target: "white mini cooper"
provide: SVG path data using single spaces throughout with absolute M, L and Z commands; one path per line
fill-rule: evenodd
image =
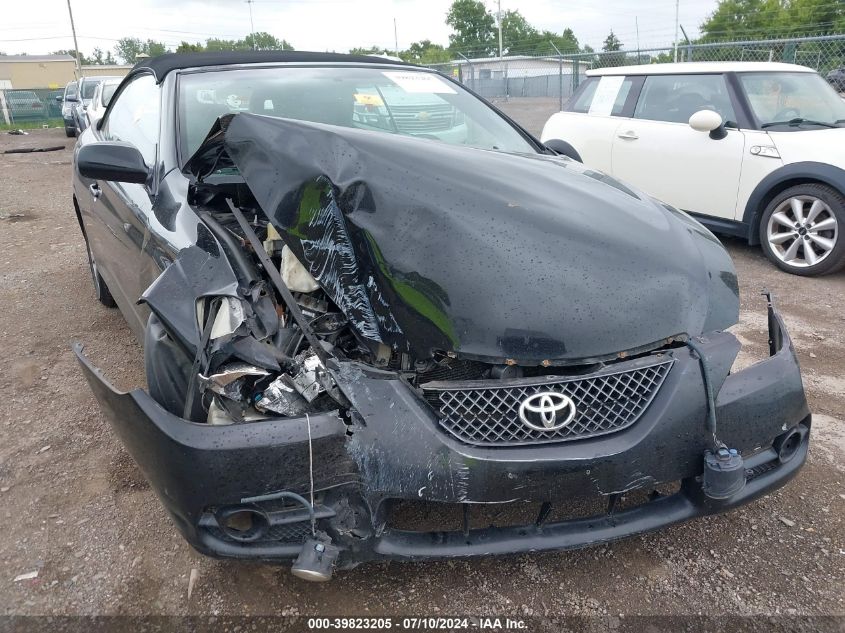
M 640 188 L 656 198 L 690 213 L 714 232 L 738 236 L 762 247 L 768 257 L 781 269 L 799 275 L 831 274 L 845 264 L 845 101 L 811 68 L 781 63 L 682 63 L 609 68 L 587 71 L 587 77 L 570 100 L 565 111 L 553 115 L 543 128 L 542 139 L 550 148 Z

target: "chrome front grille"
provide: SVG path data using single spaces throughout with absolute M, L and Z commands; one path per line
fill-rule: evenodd
M 569 377 L 549 376 L 506 381 L 484 380 L 455 383 L 439 382 L 422 385 L 426 400 L 438 411 L 442 427 L 461 441 L 478 446 L 500 447 L 568 441 L 594 437 L 618 431 L 631 426 L 649 406 L 670 370 L 673 361 L 648 359 L 644 365 L 641 360 L 628 363 L 628 369 L 607 370 L 584 376 Z M 544 392 L 556 392 L 570 396 L 577 412 L 571 422 L 562 428 L 550 431 L 532 429 L 519 418 L 520 404 L 529 396 Z

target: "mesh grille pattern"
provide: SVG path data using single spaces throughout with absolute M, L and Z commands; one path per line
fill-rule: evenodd
M 646 409 L 658 391 L 673 363 L 669 360 L 629 370 L 556 380 L 522 380 L 518 383 L 499 386 L 490 381 L 485 381 L 477 387 L 454 389 L 447 386 L 423 387 L 427 401 L 438 410 L 442 427 L 460 440 L 475 445 L 501 447 L 566 441 L 593 437 L 621 430 L 633 424 Z M 551 431 L 537 431 L 526 426 L 519 417 L 519 405 L 529 396 L 545 392 L 558 392 L 570 397 L 575 405 L 576 413 L 572 421 L 563 428 Z
M 310 522 L 298 522 L 294 523 L 271 525 L 267 534 L 267 540 L 287 542 L 298 542 L 303 540 L 307 537 L 311 535 L 311 526 Z

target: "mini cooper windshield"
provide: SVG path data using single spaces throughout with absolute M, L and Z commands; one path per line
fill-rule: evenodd
M 819 128 L 840 127 L 845 121 L 845 102 L 834 91 L 826 81 L 814 73 L 764 72 L 766 73 L 741 73 L 739 77 L 755 115 L 762 127 L 785 130 L 814 127 Z
M 275 67 L 244 70 L 191 73 L 183 75 L 179 82 L 179 112 L 183 161 L 189 158 L 200 145 L 214 122 L 219 116 L 243 112 L 431 139 L 457 145 L 522 153 L 533 153 L 537 150 L 518 130 L 480 100 L 457 85 L 434 73 L 414 70 L 367 67 Z

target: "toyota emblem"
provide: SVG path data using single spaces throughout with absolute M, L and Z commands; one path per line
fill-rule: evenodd
M 555 431 L 567 426 L 574 418 L 576 414 L 575 404 L 569 396 L 556 392 L 541 392 L 530 396 L 524 399 L 519 406 L 518 416 L 526 427 L 539 431 Z

